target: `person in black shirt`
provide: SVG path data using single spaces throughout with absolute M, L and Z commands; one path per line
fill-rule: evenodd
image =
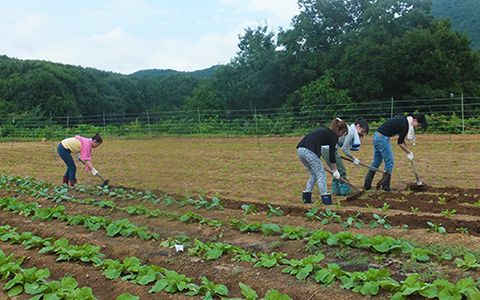
M 336 117 L 331 124 L 331 128 L 318 128 L 312 131 L 304 137 L 302 139 L 297 146 L 297 152 L 300 160 L 304 165 L 310 175 L 306 185 L 306 187 L 302 195 L 302 201 L 305 203 L 312 203 L 311 196 L 316 180 L 317 182 L 323 203 L 327 204 L 331 204 L 331 194 L 329 194 L 327 189 L 326 174 L 321 161 L 321 148 L 323 144 L 329 146 L 329 161 L 331 165 L 334 178 L 339 179 L 340 175 L 337 169 L 335 153 L 338 138 L 346 134 L 348 129 L 346 122 Z
M 413 160 L 414 156 L 405 143 L 405 139 L 414 140 L 414 130 L 419 127 L 426 129 L 427 122 L 424 114 L 414 114 L 413 115 L 403 116 L 396 116 L 388 120 L 380 126 L 374 134 L 373 138 L 374 150 L 374 158 L 371 167 L 378 168 L 384 160 L 385 164 L 384 170 L 385 172 L 383 178 L 380 180 L 382 189 L 386 191 L 391 191 L 390 183 L 394 165 L 394 160 L 390 142 L 390 138 L 397 135 L 399 136 L 397 142 L 398 146 L 407 154 L 407 159 Z M 371 184 L 375 175 L 375 171 L 369 170 L 365 178 L 364 189 L 367 190 L 371 189 Z

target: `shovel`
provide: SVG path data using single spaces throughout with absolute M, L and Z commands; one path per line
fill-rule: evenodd
M 338 180 L 341 182 L 346 184 L 350 186 L 355 192 L 348 196 L 346 198 L 347 201 L 351 201 L 355 200 L 364 194 L 365 192 L 364 190 L 359 188 L 352 184 L 347 180 L 341 177 Z M 329 174 L 333 175 L 333 173 L 330 169 L 326 168 L 324 168 Z
M 103 187 L 104 186 L 108 186 L 109 184 L 109 179 L 104 179 L 98 172 L 95 176 L 99 177 L 102 181 L 103 182 L 101 186 Z M 80 162 L 85 165 L 85 163 L 79 156 L 77 157 Z
M 411 164 L 416 180 L 416 184 L 410 184 L 407 186 L 410 190 L 415 191 L 425 191 L 427 187 L 421 180 L 419 176 L 415 165 L 413 161 L 414 160 L 410 160 Z

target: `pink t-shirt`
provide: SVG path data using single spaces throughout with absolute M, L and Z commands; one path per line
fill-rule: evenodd
M 91 156 L 93 141 L 91 138 L 86 138 L 76 134 L 75 139 L 79 140 L 81 144 L 80 157 L 83 161 L 91 161 Z

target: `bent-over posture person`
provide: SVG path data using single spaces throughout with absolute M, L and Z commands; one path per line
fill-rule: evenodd
M 317 182 L 322 201 L 327 204 L 331 203 L 331 194 L 329 194 L 327 189 L 326 174 L 321 161 L 322 152 L 321 150 L 322 146 L 328 146 L 328 156 L 334 178 L 338 179 L 340 178 L 340 174 L 337 168 L 335 153 L 338 138 L 346 134 L 347 130 L 347 126 L 346 122 L 336 117 L 331 123 L 331 128 L 318 128 L 312 131 L 304 137 L 302 139 L 297 146 L 297 152 L 298 156 L 310 175 L 306 185 L 306 187 L 302 195 L 302 201 L 305 203 L 312 203 L 311 195 L 316 181 Z
M 350 152 L 353 151 L 359 151 L 361 144 L 361 139 L 366 134 L 368 134 L 369 128 L 368 122 L 362 118 L 357 118 L 354 124 L 349 125 L 347 134 L 339 138 L 335 154 L 337 168 L 342 178 L 347 179 L 347 173 L 346 168 L 339 154 L 339 148 L 350 159 L 352 160 L 355 165 L 359 165 L 361 161 Z M 336 178 L 332 178 L 332 193 L 341 196 L 345 196 L 351 193 L 351 189 L 349 185 L 340 181 Z M 330 161 L 326 159 L 328 156 L 328 146 L 322 146 L 322 157 L 331 168 Z
M 102 139 L 98 133 L 91 138 L 87 138 L 77 135 L 72 138 L 66 138 L 60 142 L 57 148 L 59 155 L 65 163 L 67 167 L 66 171 L 63 177 L 63 183 L 67 183 L 69 186 L 73 186 L 77 183 L 76 174 L 76 168 L 74 160 L 71 154 L 79 154 L 81 160 L 85 162 L 85 170 L 90 172 L 95 176 L 99 173 L 93 166 L 91 160 L 91 155 L 92 149 L 97 147 L 102 144 Z
M 374 134 L 373 138 L 374 152 L 374 157 L 370 167 L 378 168 L 384 160 L 385 164 L 383 178 L 380 180 L 382 189 L 386 191 L 390 191 L 391 176 L 394 168 L 394 159 L 392 149 L 390 142 L 390 138 L 397 135 L 399 136 L 397 142 L 398 146 L 407 154 L 407 160 L 414 160 L 414 154 L 410 150 L 405 143 L 405 138 L 414 141 L 415 139 L 415 129 L 421 127 L 425 130 L 427 126 L 426 118 L 424 114 L 411 114 L 407 116 L 396 116 L 388 120 L 379 127 Z M 371 189 L 371 184 L 375 175 L 375 171 L 369 170 L 365 178 L 364 189 L 368 190 Z

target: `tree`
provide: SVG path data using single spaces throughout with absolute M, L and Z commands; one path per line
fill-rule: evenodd
M 337 117 L 351 112 L 354 107 L 352 100 L 348 95 L 348 91 L 335 89 L 334 84 L 334 80 L 328 73 L 320 78 L 303 87 L 295 93 L 299 94 L 301 106 L 301 114 L 307 117 L 308 120 L 313 120 L 322 123 L 334 117 Z

